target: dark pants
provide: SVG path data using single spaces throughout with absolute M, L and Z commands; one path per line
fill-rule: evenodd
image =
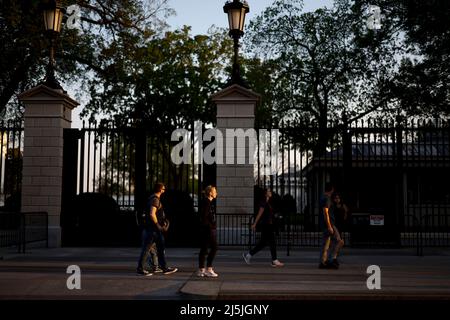
M 166 269 L 167 267 L 165 256 L 165 239 L 163 233 L 159 231 L 155 231 L 154 234 L 156 245 L 159 265 L 162 269 Z
M 154 231 L 148 228 L 143 228 L 142 231 L 142 246 L 141 251 L 138 262 L 137 269 L 139 270 L 143 270 L 147 269 L 148 261 L 150 252 L 153 244 L 155 240 L 154 237 Z
M 341 241 L 341 237 L 339 231 L 336 227 L 337 226 L 333 226 L 334 231 L 333 235 L 332 233 L 331 235 L 327 229 L 322 230 L 322 239 L 320 255 L 320 262 L 324 263 L 331 262 L 331 257 L 330 252 L 331 250 L 335 250 L 335 248 L 339 241 Z
M 139 257 L 137 269 L 140 270 L 146 270 L 148 265 L 149 256 L 152 255 L 153 265 L 155 268 L 158 264 L 162 269 L 166 268 L 165 251 L 165 240 L 163 235 L 161 232 L 155 231 L 149 228 L 143 228 L 142 233 L 142 245 L 141 252 Z M 156 244 L 157 257 L 158 262 L 156 265 L 156 260 L 153 256 L 155 255 L 154 248 L 154 244 Z
M 217 240 L 217 234 L 216 230 L 208 227 L 203 227 L 201 231 L 201 245 L 199 255 L 199 268 L 205 268 L 205 259 L 207 255 L 207 268 L 212 267 L 212 264 L 218 249 Z M 208 248 L 210 249 L 208 254 Z
M 255 255 L 257 253 L 261 250 L 268 244 L 269 244 L 271 253 L 272 260 L 277 260 L 275 230 L 274 226 L 271 224 L 267 225 L 263 225 L 262 227 L 261 234 L 261 238 L 258 244 L 249 252 L 251 256 Z

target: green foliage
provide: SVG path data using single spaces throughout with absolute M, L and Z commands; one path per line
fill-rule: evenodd
M 57 78 L 63 81 L 65 86 L 79 88 L 77 98 L 87 103 L 82 116 L 93 118 L 97 116 L 115 121 L 116 125 L 149 125 L 157 132 L 167 132 L 176 127 L 184 126 L 198 119 L 213 123 L 213 106 L 208 97 L 222 86 L 223 72 L 232 52 L 231 43 L 224 30 L 216 29 L 205 35 L 191 36 L 189 27 L 169 32 L 164 19 L 174 11 L 168 7 L 168 0 L 130 0 L 124 1 L 114 0 L 102 1 L 90 0 L 64 1 L 65 7 L 75 3 L 81 7 L 82 20 L 81 30 L 70 29 L 63 25 L 62 32 L 57 41 L 56 58 Z M 48 44 L 43 32 L 42 13 L 39 7 L 39 1 L 20 1 L 4 0 L 1 21 L 1 37 L 6 49 L 1 52 L 0 103 L 0 114 L 14 118 L 20 118 L 20 106 L 15 99 L 15 95 L 35 85 L 44 79 Z
M 0 29 L 0 42 L 2 46 L 0 53 L 0 118 L 4 118 L 6 114 L 6 107 L 10 101 L 16 107 L 17 103 L 15 98 L 15 94 L 25 90 L 37 84 L 37 80 L 43 72 L 42 67 L 44 63 L 42 58 L 45 53 L 45 47 L 41 32 L 43 28 L 42 15 L 37 15 L 39 1 L 25 1 L 5 0 L 1 2 Z M 11 108 L 9 112 L 13 118 L 21 117 L 21 112 L 18 108 Z
M 304 13 L 302 0 L 277 0 L 250 23 L 248 35 L 250 62 L 260 61 L 258 66 L 251 62 L 247 72 L 250 83 L 263 94 L 262 117 L 266 122 L 279 123 L 281 119 L 298 119 L 305 123 L 325 129 L 330 121 L 340 121 L 344 113 L 351 122 L 368 115 L 392 120 L 396 115 L 428 117 L 433 115 L 447 116 L 449 108 L 449 76 L 450 4 L 445 1 L 369 1 L 335 0 L 333 9 L 319 9 L 313 12 Z M 378 30 L 369 30 L 366 25 L 369 4 L 380 6 L 382 14 L 382 28 Z M 260 83 L 262 78 L 266 84 L 261 88 Z
M 114 118 L 117 125 L 143 125 L 158 133 L 170 133 L 174 128 L 187 127 L 195 120 L 201 120 L 205 122 L 214 122 L 214 109 L 209 97 L 222 86 L 221 76 L 230 51 L 230 42 L 221 32 L 217 31 L 208 35 L 190 36 L 188 26 L 183 29 L 165 33 L 164 37 L 151 39 L 142 45 L 134 46 L 130 51 L 122 45 L 110 48 L 114 55 L 120 53 L 127 56 L 121 59 L 115 59 L 114 68 L 115 77 L 111 80 L 101 83 L 92 83 L 90 90 L 92 99 L 85 109 L 83 114 L 105 114 Z
M 318 9 L 314 12 L 302 13 L 302 2 L 294 0 L 278 0 L 250 24 L 250 32 L 251 50 L 265 61 L 269 59 L 278 66 L 273 74 L 275 86 L 272 90 L 276 93 L 272 97 L 270 103 L 274 105 L 280 118 L 301 119 L 310 123 L 315 123 L 322 127 L 326 127 L 329 120 L 339 117 L 342 112 L 347 109 L 346 105 L 352 100 L 352 91 L 356 82 L 360 80 L 368 63 L 363 51 L 355 46 L 352 31 L 352 25 L 347 17 L 348 13 L 341 10 Z

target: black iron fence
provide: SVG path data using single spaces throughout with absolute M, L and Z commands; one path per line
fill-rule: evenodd
M 343 235 L 347 243 L 356 246 L 424 247 L 450 246 L 450 188 L 447 183 L 450 179 L 450 124 L 441 120 L 424 121 L 395 119 L 395 121 L 361 120 L 350 123 L 330 124 L 326 129 L 299 122 L 282 122 L 279 127 L 279 153 L 275 160 L 258 148 L 255 170 L 256 184 L 261 187 L 270 187 L 274 190 L 279 215 L 283 217 L 278 236 L 279 243 L 288 248 L 319 245 L 321 236 L 318 224 L 320 209 L 318 204 L 326 181 L 331 181 L 349 208 L 349 215 Z M 174 165 L 169 156 L 174 143 L 147 130 L 132 128 L 120 128 L 92 123 L 80 129 L 65 130 L 64 158 L 63 211 L 69 207 L 74 196 L 86 193 L 104 193 L 117 202 L 122 212 L 133 214 L 144 205 L 146 195 L 155 181 L 165 182 L 168 188 L 191 198 L 195 213 L 198 209 L 202 188 L 215 179 L 214 168 L 198 164 Z M 19 124 L 3 121 L 0 125 L 0 208 L 4 211 L 20 211 L 20 200 L 23 142 L 23 127 Z M 258 237 L 248 230 L 248 217 L 224 215 L 218 231 L 222 245 L 251 245 Z M 267 163 L 276 170 L 267 175 L 263 166 Z M 269 141 L 274 137 L 268 127 Z M 194 136 L 193 124 L 188 134 Z M 269 142 L 269 154 L 272 146 Z M 80 221 L 72 219 L 75 224 Z
M 45 212 L 20 213 L 14 212 L 0 212 L 0 248 L 17 247 L 18 252 L 26 253 L 26 245 L 37 242 L 44 242 L 46 247 L 48 247 L 48 214 Z
M 173 203 L 167 211 L 173 221 L 197 221 L 195 217 L 186 220 L 185 215 L 194 215 L 198 210 L 202 189 L 208 184 L 213 184 L 215 180 L 215 174 L 214 167 L 200 164 L 195 159 L 196 154 L 192 151 L 188 157 L 191 163 L 174 164 L 171 158 L 172 148 L 180 142 L 171 140 L 171 136 L 158 134 L 149 128 L 134 128 L 130 127 L 118 128 L 111 124 L 83 123 L 83 129 L 66 129 L 64 134 L 63 203 L 63 231 L 69 229 L 74 230 L 74 225 L 82 221 L 86 223 L 97 223 L 96 219 L 83 219 L 80 214 L 71 210 L 75 201 L 84 194 L 94 193 L 107 195 L 117 203 L 123 215 L 130 215 L 129 221 L 135 221 L 135 215 L 143 210 L 156 182 L 161 182 L 165 184 L 168 191 L 165 196 Z M 190 150 L 195 150 L 197 128 L 193 124 L 186 130 L 186 134 L 190 139 Z M 180 242 L 173 236 L 169 238 L 176 243 Z M 175 208 L 181 204 L 185 206 L 181 208 Z M 126 228 L 129 234 L 131 225 Z M 186 197 L 191 199 L 189 204 Z M 119 233 L 125 231 L 115 230 Z
M 392 246 L 392 242 L 386 239 L 386 233 L 391 231 L 379 226 L 372 226 L 368 223 L 354 222 L 354 225 L 350 225 L 348 229 L 344 229 L 340 234 L 346 245 L 356 248 L 360 247 L 367 248 L 378 248 L 382 247 L 397 248 L 410 248 L 415 249 L 416 254 L 420 256 L 424 255 L 424 248 L 450 247 L 450 229 L 440 226 L 435 222 L 431 224 L 430 220 L 436 219 L 447 222 L 450 217 L 446 216 L 434 217 L 430 215 L 426 215 L 419 219 L 414 215 L 407 214 L 404 218 L 409 221 L 406 227 L 402 229 L 399 235 L 400 241 L 400 245 Z M 254 246 L 260 239 L 260 233 L 251 229 L 252 216 L 239 214 L 221 214 L 217 216 L 218 222 L 218 241 L 220 246 L 229 247 L 240 247 L 244 250 L 247 250 Z M 279 220 L 276 233 L 277 246 L 284 248 L 289 256 L 291 249 L 306 247 L 314 247 L 319 248 L 322 244 L 322 231 L 307 231 L 302 221 L 297 221 L 284 220 Z M 368 219 L 368 217 L 364 217 L 363 221 Z
M 279 243 L 288 247 L 319 246 L 321 237 L 318 225 L 320 211 L 319 202 L 326 182 L 332 182 L 349 210 L 349 216 L 345 224 L 343 236 L 348 245 L 371 247 L 379 246 L 396 247 L 449 246 L 450 187 L 446 182 L 450 177 L 450 126 L 447 120 L 403 120 L 398 118 L 392 121 L 360 120 L 349 123 L 330 124 L 323 129 L 299 122 L 282 122 L 278 128 L 279 132 L 279 155 L 271 158 L 258 150 L 257 185 L 262 188 L 270 187 L 274 192 L 274 205 L 285 219 L 285 229 L 279 233 Z M 275 173 L 265 175 L 263 166 L 268 163 L 275 167 Z
M 203 174 L 203 165 L 194 163 L 194 152 L 190 156 L 191 164 L 174 165 L 171 159 L 172 147 L 179 142 L 170 141 L 170 136 L 162 137 L 149 130 L 136 128 L 118 128 L 110 124 L 98 126 L 96 122 L 86 124 L 83 122 L 83 129 L 67 129 L 65 135 L 65 168 L 73 170 L 67 172 L 66 177 L 67 182 L 72 185 L 71 193 L 76 194 L 96 192 L 106 194 L 115 199 L 121 208 L 127 209 L 136 207 L 136 196 L 140 193 L 152 189 L 154 183 L 159 182 L 165 183 L 168 189 L 180 190 L 189 194 L 193 197 L 198 197 L 201 193 L 201 185 Z M 188 129 L 191 136 L 192 150 L 194 147 L 194 124 Z
M 217 237 L 218 243 L 222 246 L 237 246 L 250 247 L 255 243 L 256 239 L 256 234 L 252 231 L 250 227 L 251 223 L 251 216 L 240 214 L 217 214 Z

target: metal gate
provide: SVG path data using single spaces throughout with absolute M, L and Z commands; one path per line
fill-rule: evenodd
M 298 122 L 288 122 L 280 124 L 280 156 L 276 160 L 277 174 L 268 176 L 262 175 L 260 169 L 264 159 L 258 157 L 257 184 L 260 188 L 270 187 L 275 193 L 274 199 L 279 216 L 278 243 L 288 248 L 320 245 L 320 231 L 318 227 L 319 201 L 326 182 L 331 182 L 350 209 L 349 219 L 341 226 L 344 239 L 348 245 L 370 247 L 414 247 L 420 252 L 423 246 L 450 246 L 450 187 L 445 183 L 450 177 L 450 153 L 449 149 L 450 126 L 448 121 L 436 120 L 403 120 L 398 118 L 392 121 L 360 120 L 350 123 L 331 123 L 324 129 Z M 241 245 L 247 245 L 248 241 L 244 240 Z
M 62 210 L 62 227 L 63 245 L 70 246 L 102 246 L 139 245 L 139 232 L 136 221 L 136 214 L 144 210 L 148 196 L 152 193 L 153 184 L 160 181 L 166 185 L 166 192 L 162 200 L 167 214 L 172 222 L 167 239 L 168 245 L 187 246 L 197 246 L 196 240 L 191 233 L 198 219 L 196 218 L 201 192 L 205 184 L 215 183 L 215 167 L 192 164 L 174 165 L 169 156 L 174 143 L 168 139 L 143 128 L 117 128 L 111 125 L 100 125 L 90 122 L 87 126 L 83 123 L 83 129 L 66 129 L 64 133 L 63 201 Z M 189 130 L 194 136 L 194 124 Z

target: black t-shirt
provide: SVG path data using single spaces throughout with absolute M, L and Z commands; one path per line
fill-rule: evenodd
M 274 215 L 272 206 L 271 206 L 269 202 L 263 201 L 262 201 L 259 206 L 260 210 L 262 207 L 264 210 L 262 215 L 259 221 L 259 223 L 266 225 L 270 225 L 273 224 Z
M 333 204 L 330 196 L 324 194 L 320 199 L 319 206 L 320 210 L 319 215 L 319 228 L 322 230 L 327 230 L 327 225 L 325 219 L 324 212 L 324 208 L 329 208 L 328 212 L 330 221 L 330 223 L 334 225 L 335 223 L 335 219 L 333 209 Z
M 156 207 L 156 215 L 158 222 L 159 225 L 163 226 L 166 221 L 166 217 L 160 199 L 154 194 L 149 197 L 147 203 L 145 212 L 146 216 L 146 221 L 145 225 L 150 228 L 157 229 L 152 219 L 151 218 L 151 213 L 152 207 Z
M 201 223 L 202 226 L 211 228 L 212 229 L 216 229 L 217 224 L 216 221 L 216 208 L 214 199 L 213 201 L 212 201 L 207 198 L 204 198 L 202 202 L 202 208 L 200 217 Z

